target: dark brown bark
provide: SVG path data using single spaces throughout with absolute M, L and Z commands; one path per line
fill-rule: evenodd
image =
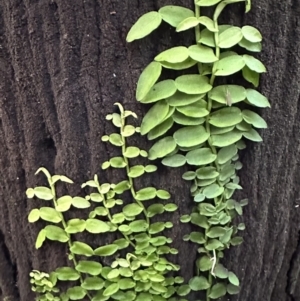
M 69 191 L 73 194 L 79 193 L 81 183 L 98 173 L 104 181 L 111 178 L 115 183 L 120 177 L 119 172 L 111 171 L 106 174 L 100 171 L 99 165 L 115 151 L 101 142 L 100 136 L 113 130 L 105 121 L 105 115 L 113 110 L 113 103 L 117 101 L 141 115 L 145 112 L 145 107 L 137 103 L 134 96 L 137 79 L 141 71 L 153 58 L 155 54 L 169 46 L 193 40 L 193 33 L 176 35 L 165 25 L 156 33 L 143 40 L 127 46 L 125 39 L 128 29 L 141 14 L 168 4 L 192 6 L 193 1 L 175 0 L 122 0 L 0 0 L 0 229 L 0 300 L 33 301 L 28 275 L 31 269 L 51 270 L 65 263 L 65 249 L 59 244 L 47 244 L 40 250 L 34 250 L 34 243 L 40 224 L 28 225 L 27 213 L 40 203 L 26 199 L 25 188 L 40 183 L 42 177 L 35 177 L 34 173 L 40 165 L 47 167 L 52 173 L 65 174 L 75 180 L 76 184 Z M 242 6 L 234 8 L 227 14 L 237 23 L 250 24 L 259 28 L 264 36 L 263 51 L 260 57 L 267 67 L 268 73 L 263 75 L 260 89 L 270 100 L 273 109 L 261 112 L 269 125 L 269 129 L 262 132 L 264 142 L 257 145 L 250 144 L 243 154 L 244 167 L 240 173 L 243 190 L 239 197 L 249 197 L 250 201 L 243 218 L 247 228 L 244 234 L 245 244 L 226 252 L 226 264 L 239 275 L 242 285 L 240 296 L 225 299 L 245 301 L 300 301 L 300 213 L 300 196 L 299 189 L 300 169 L 299 158 L 300 102 L 299 98 L 300 66 L 300 4 L 296 1 L 267 0 L 263 1 L 253 0 L 253 10 L 243 18 Z M 186 243 L 182 243 L 182 236 L 189 232 L 189 226 L 180 225 L 178 221 L 180 215 L 190 210 L 192 205 L 187 186 L 181 179 L 182 171 L 160 168 L 159 174 L 147 181 L 170 191 L 180 208 L 179 212 L 171 216 L 175 226 L 171 234 L 180 253 L 175 259 L 182 265 L 182 274 L 188 279 L 192 274 L 196 252 Z M 142 147 L 150 146 L 144 137 L 134 141 Z

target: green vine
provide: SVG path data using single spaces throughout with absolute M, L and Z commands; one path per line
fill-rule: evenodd
M 249 52 L 261 52 L 262 35 L 255 27 L 246 25 L 241 28 L 233 25 L 219 24 L 219 17 L 227 5 L 245 1 L 247 13 L 251 8 L 251 0 L 195 0 L 195 10 L 173 5 L 162 7 L 158 12 L 152 11 L 145 14 L 132 26 L 127 36 L 127 43 L 148 36 L 164 21 L 181 32 L 191 29 L 195 31 L 196 43 L 188 47 L 176 46 L 157 55 L 141 74 L 137 84 L 136 99 L 143 104 L 154 104 L 144 117 L 141 126 L 141 134 L 146 135 L 149 140 L 160 139 L 149 149 L 149 160 L 161 159 L 163 165 L 170 167 L 179 167 L 187 165 L 189 170 L 182 175 L 183 179 L 191 182 L 190 190 L 195 203 L 192 213 L 181 217 L 181 222 L 198 226 L 198 230 L 184 236 L 184 240 L 198 244 L 198 258 L 196 262 L 195 275 L 189 282 L 189 288 L 181 296 L 188 295 L 190 290 L 197 291 L 205 291 L 206 301 L 219 298 L 227 294 L 237 294 L 240 289 L 238 277 L 222 265 L 220 259 L 224 256 L 223 251 L 231 246 L 239 245 L 243 240 L 238 234 L 238 230 L 244 230 L 245 226 L 242 222 L 236 226 L 233 222 L 234 216 L 243 214 L 243 207 L 248 203 L 247 199 L 238 202 L 232 198 L 235 190 L 242 189 L 237 172 L 243 166 L 239 160 L 238 150 L 246 147 L 242 137 L 258 143 L 263 140 L 255 128 L 267 128 L 267 123 L 251 108 L 256 107 L 262 108 L 270 107 L 268 99 L 256 90 L 231 83 L 234 78 L 226 79 L 230 76 L 241 72 L 243 79 L 258 88 L 260 74 L 266 72 L 266 68 L 261 61 L 248 54 L 241 55 L 235 52 L 245 48 Z M 158 82 L 164 68 L 174 70 L 184 70 L 197 66 L 198 74 L 192 73 L 178 76 L 175 80 L 169 79 Z M 202 7 L 216 6 L 212 17 L 201 15 Z
M 127 175 L 126 179 L 116 184 L 100 183 L 97 176 L 83 184 L 82 187 L 91 191 L 84 197 L 64 195 L 58 198 L 55 184 L 60 181 L 72 184 L 72 180 L 64 176 L 56 175 L 52 176 L 45 168 L 40 168 L 36 173 L 43 172 L 46 176 L 50 187 L 42 186 L 27 189 L 26 193 L 28 198 L 37 198 L 44 201 L 52 201 L 52 205 L 31 210 L 27 220 L 32 223 L 41 219 L 52 224 L 44 227 L 39 233 L 36 240 L 36 249 L 41 248 L 46 239 L 63 243 L 67 243 L 68 251 L 69 266 L 60 267 L 49 274 L 35 270 L 30 273 L 32 290 L 38 294 L 36 300 L 50 300 L 59 301 L 88 299 L 94 301 L 117 300 L 136 301 L 147 300 L 175 300 L 170 298 L 185 289 L 182 276 L 173 277 L 173 273 L 178 271 L 180 267 L 166 259 L 166 254 L 177 254 L 177 250 L 169 246 L 172 240 L 162 234 L 164 229 L 173 227 L 172 222 L 152 222 L 151 219 L 156 215 L 177 210 L 177 205 L 166 201 L 170 198 L 170 194 L 165 190 L 148 187 L 136 190 L 134 180 L 146 173 L 156 172 L 157 167 L 151 164 L 145 165 L 131 165 L 130 160 L 139 156 L 148 157 L 147 152 L 134 146 L 127 146 L 126 139 L 140 130 L 125 123 L 129 116 L 137 117 L 134 112 L 125 111 L 121 105 L 117 103 L 120 113 L 109 114 L 107 118 L 119 129 L 119 133 L 103 136 L 102 139 L 120 148 L 122 156 L 114 157 L 102 164 L 102 169 L 113 168 L 125 169 Z M 119 237 L 111 243 L 96 248 L 76 239 L 76 235 L 85 231 L 97 235 L 115 232 Z M 73 207 L 85 211 L 90 208 L 87 219 L 77 218 L 67 220 L 64 214 Z M 65 292 L 61 292 L 57 285 L 59 281 L 76 282 Z M 126 191 L 130 191 L 132 201 L 125 205 L 120 197 Z M 112 265 L 106 266 L 97 259 L 113 256 Z M 154 200 L 161 199 L 160 203 Z M 152 204 L 147 204 L 152 200 Z

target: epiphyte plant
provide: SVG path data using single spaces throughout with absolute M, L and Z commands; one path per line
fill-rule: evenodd
M 135 113 L 123 109 L 122 105 L 117 103 L 120 113 L 109 114 L 106 118 L 112 122 L 119 132 L 103 136 L 102 140 L 120 148 L 121 155 L 110 159 L 102 164 L 102 169 L 113 168 L 125 169 L 126 179 L 116 184 L 106 183 L 100 183 L 97 175 L 81 186 L 90 192 L 84 197 L 64 195 L 57 197 L 56 185 L 59 180 L 70 184 L 74 182 L 65 176 L 56 175 L 52 176 L 46 168 L 40 168 L 36 173 L 43 172 L 47 178 L 49 187 L 41 186 L 26 189 L 27 198 L 35 197 L 46 202 L 53 201 L 48 206 L 32 209 L 28 217 L 30 223 L 36 222 L 40 219 L 51 223 L 40 230 L 36 240 L 36 249 L 41 248 L 46 239 L 68 244 L 69 266 L 59 267 L 50 274 L 34 270 L 30 273 L 32 290 L 37 293 L 37 301 L 60 301 L 88 299 L 93 301 L 120 300 L 134 301 L 149 300 L 160 301 L 164 300 L 175 301 L 174 297 L 182 292 L 186 287 L 183 283 L 183 278 L 173 274 L 179 270 L 179 266 L 166 259 L 167 254 L 177 254 L 177 250 L 171 247 L 172 239 L 163 235 L 164 229 L 173 227 L 172 222 L 150 222 L 154 216 L 168 212 L 172 212 L 177 209 L 177 205 L 166 201 L 171 197 L 168 191 L 151 187 L 146 187 L 136 191 L 134 180 L 146 173 L 156 172 L 157 167 L 151 164 L 145 165 L 130 165 L 130 159 L 141 156 L 147 158 L 148 153 L 134 146 L 127 146 L 126 139 L 140 130 L 125 122 L 129 116 L 136 117 Z M 82 241 L 76 240 L 76 235 L 85 231 L 97 235 L 115 232 L 118 237 L 113 242 L 96 248 Z M 73 207 L 84 211 L 80 217 L 67 220 L 64 214 Z M 57 286 L 59 281 L 76 282 L 65 292 L 61 292 Z M 129 191 L 131 195 L 131 202 L 124 204 L 122 196 L 125 191 Z M 111 266 L 106 266 L 101 262 L 101 258 L 113 256 Z M 85 220 L 82 216 L 85 212 L 88 216 Z
M 224 249 L 240 244 L 243 240 L 237 233 L 245 228 L 243 222 L 237 225 L 233 224 L 234 216 L 243 214 L 243 207 L 248 203 L 247 199 L 236 201 L 233 197 L 235 190 L 242 189 L 237 172 L 243 167 L 239 159 L 238 150 L 246 148 L 243 138 L 259 143 L 263 140 L 255 128 L 267 128 L 267 122 L 252 109 L 270 107 L 268 99 L 257 90 L 260 74 L 266 72 L 266 68 L 261 61 L 250 54 L 261 51 L 262 36 L 258 29 L 249 25 L 240 27 L 227 24 L 219 24 L 219 17 L 227 5 L 243 2 L 248 13 L 251 8 L 251 0 L 195 0 L 195 10 L 173 5 L 162 7 L 158 12 L 154 11 L 149 12 L 140 17 L 127 34 L 127 43 L 143 38 L 159 27 L 163 20 L 180 32 L 192 29 L 195 34 L 196 43 L 190 46 L 176 46 L 159 53 L 140 75 L 137 86 L 136 99 L 142 104 L 154 104 L 143 118 L 140 132 L 150 140 L 159 139 L 149 150 L 149 160 L 161 159 L 163 165 L 170 167 L 188 166 L 188 171 L 181 175 L 183 179 L 191 182 L 190 191 L 195 203 L 192 213 L 181 217 L 182 222 L 198 226 L 198 230 L 184 236 L 184 240 L 198 244 L 198 257 L 196 261 L 195 275 L 189 282 L 190 291 L 205 291 L 206 301 L 217 299 L 227 294 L 237 294 L 240 290 L 239 278 L 220 263 Z M 193 68 L 190 74 L 179 75 L 176 79 L 167 79 L 158 82 L 164 68 L 176 71 Z M 215 7 L 212 17 L 201 15 L 202 7 Z M 248 87 L 232 83 L 239 75 Z M 242 49 L 247 50 L 247 54 L 240 54 Z

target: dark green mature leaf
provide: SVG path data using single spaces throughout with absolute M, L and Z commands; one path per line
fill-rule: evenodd
M 136 97 L 138 101 L 140 101 L 146 97 L 146 96 L 149 92 L 160 76 L 162 69 L 162 67 L 160 63 L 156 62 L 151 62 L 143 71 L 140 76 L 138 81 L 136 93 Z
M 217 299 L 225 295 L 227 290 L 226 291 L 226 287 L 225 284 L 221 283 L 216 283 L 218 284 L 215 284 L 212 288 L 210 293 L 209 296 L 212 299 Z
M 141 128 L 141 135 L 145 135 L 146 134 L 151 130 L 155 128 L 158 125 L 163 122 L 169 111 L 169 107 L 168 103 L 164 100 L 160 100 L 162 101 L 159 101 L 147 112 L 142 121 Z
M 94 250 L 94 254 L 100 256 L 110 256 L 114 254 L 118 249 L 118 246 L 114 244 L 107 244 L 109 245 L 102 246 Z
M 173 152 L 176 148 L 177 145 L 173 137 L 169 136 L 166 137 L 158 141 L 150 148 L 149 153 L 149 160 L 154 160 L 158 158 L 162 158 Z
M 243 119 L 242 113 L 240 109 L 236 107 L 226 107 L 228 108 L 223 108 L 216 111 L 209 115 L 209 123 L 217 127 L 229 127 L 235 125 L 236 125 L 242 121 Z
M 214 146 L 221 147 L 225 147 L 230 145 L 238 141 L 242 138 L 243 133 L 237 130 L 233 130 L 233 131 L 224 134 L 218 135 L 212 135 L 212 143 Z
M 65 281 L 74 281 L 79 279 L 80 278 L 80 274 L 74 269 L 70 267 L 60 267 L 62 268 L 57 268 L 55 271 L 56 275 L 58 280 Z
M 209 164 L 216 160 L 217 155 L 213 154 L 210 148 L 200 148 L 202 149 L 198 149 L 188 152 L 186 156 L 188 164 L 193 165 L 198 165 L 196 166 Z
M 217 277 L 221 279 L 227 279 L 228 277 L 228 269 L 223 266 L 223 265 L 219 263 L 215 267 L 214 272 Z
M 224 246 L 219 240 L 215 239 L 212 239 L 208 241 L 206 246 L 204 247 L 208 250 L 216 250 L 216 249 L 224 247 Z
M 202 276 L 195 276 L 189 280 L 189 285 L 191 289 L 191 290 L 196 291 L 207 290 L 210 286 L 209 282 L 208 282 L 207 278 L 206 278 Z
M 253 125 L 254 127 L 259 128 L 267 128 L 267 124 L 263 118 L 261 117 L 256 113 L 252 111 L 248 110 L 243 110 L 242 113 L 243 119 L 248 123 Z
M 206 235 L 211 238 L 217 238 L 222 236 L 226 233 L 226 229 L 222 227 L 217 226 L 215 227 L 211 227 L 208 231 Z
M 127 35 L 126 40 L 127 42 L 131 42 L 135 40 L 140 39 L 148 35 L 157 28 L 158 28 L 161 23 L 162 19 L 161 15 L 158 12 L 152 11 L 141 16 L 137 21 L 131 28 Z
M 257 91 L 253 89 L 247 89 L 247 99 L 249 102 L 251 104 L 255 106 L 263 108 L 267 107 L 271 107 L 269 102 L 267 98 L 263 95 Z
M 69 239 L 69 237 L 65 231 L 59 227 L 51 225 L 48 225 L 44 228 L 46 232 L 45 233 L 46 237 L 50 240 L 62 242 L 67 242 Z
M 231 285 L 233 284 L 228 284 L 227 287 L 227 293 L 231 295 L 237 294 L 240 292 L 240 288 L 239 286 Z
M 180 63 L 186 60 L 189 56 L 189 52 L 187 47 L 182 46 L 178 46 L 164 51 L 155 57 L 154 61 L 164 61 L 170 63 Z
M 72 287 L 67 290 L 67 294 L 71 301 L 72 300 L 81 300 L 85 297 L 86 293 L 86 290 L 79 286 L 75 286 L 73 287 Z
M 95 261 L 88 261 L 83 260 L 79 261 L 75 268 L 78 271 L 82 273 L 85 273 L 91 275 L 96 276 L 100 274 L 102 270 L 102 265 L 99 263 Z
M 197 75 L 183 75 L 176 78 L 175 83 L 177 87 L 178 90 L 184 93 L 189 94 L 197 94 L 206 93 L 212 89 L 212 87 L 209 83 L 209 79 L 205 76 Z
M 191 232 L 190 235 L 190 240 L 195 243 L 202 244 L 204 244 L 206 241 L 204 234 L 200 232 Z
M 209 138 L 209 134 L 206 132 L 205 128 L 201 125 L 197 126 L 184 127 L 176 131 L 173 136 L 175 140 L 176 143 L 181 147 L 189 147 L 198 145 L 204 142 Z
M 149 132 L 147 136 L 148 140 L 152 140 L 157 138 L 163 135 L 173 126 L 174 122 L 173 118 L 171 117 L 170 117 L 164 121 Z
M 186 162 L 186 157 L 180 154 L 176 154 L 171 156 L 166 157 L 162 160 L 162 164 L 166 166 L 173 167 L 178 167 L 183 166 Z
M 192 17 L 194 16 L 194 12 L 191 10 L 184 7 L 172 5 L 167 5 L 169 6 L 165 6 L 159 9 L 159 12 L 163 20 L 172 26 L 176 28 L 180 22 L 187 18 Z
M 87 256 L 88 257 L 94 255 L 94 252 L 92 248 L 88 245 L 84 243 L 75 241 L 70 249 L 74 254 Z
M 214 62 L 213 73 L 217 76 L 226 76 L 234 74 L 241 70 L 242 70 L 245 65 L 244 61 L 243 56 L 237 55 L 232 55 L 221 59 L 215 63 Z
M 204 255 L 197 261 L 197 265 L 202 272 L 211 270 L 213 263 L 213 261 L 208 256 Z
M 212 63 L 217 61 L 218 59 L 215 55 L 212 49 L 208 47 L 201 45 L 193 45 L 189 47 L 188 50 L 189 55 L 192 59 L 202 63 Z

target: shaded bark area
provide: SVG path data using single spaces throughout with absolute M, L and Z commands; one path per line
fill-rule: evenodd
M 193 33 L 177 35 L 165 25 L 158 31 L 147 38 L 127 46 L 125 40 L 127 31 L 141 14 L 168 4 L 191 6 L 193 1 L 175 0 L 123 0 L 0 0 L 0 300 L 33 300 L 28 275 L 32 269 L 50 271 L 66 263 L 64 246 L 47 242 L 41 250 L 34 250 L 34 243 L 41 224 L 28 225 L 27 213 L 41 203 L 25 199 L 25 190 L 44 180 L 33 175 L 39 166 L 44 166 L 53 173 L 67 175 L 76 182 L 68 191 L 73 195 L 80 193 L 80 184 L 98 174 L 104 183 L 110 179 L 116 182 L 124 176 L 118 171 L 110 171 L 104 174 L 100 169 L 100 164 L 114 154 L 115 150 L 101 142 L 100 137 L 114 130 L 105 121 L 105 115 L 113 110 L 113 104 L 117 101 L 142 116 L 146 108 L 138 104 L 134 96 L 137 79 L 142 69 L 153 59 L 154 55 L 168 47 L 193 41 Z M 260 89 L 270 100 L 273 109 L 261 112 L 269 125 L 269 129 L 262 132 L 264 143 L 257 145 L 252 144 L 242 153 L 244 166 L 240 173 L 243 190 L 240 194 L 241 198 L 249 197 L 249 205 L 243 214 L 247 228 L 244 234 L 245 244 L 226 252 L 226 264 L 240 276 L 242 290 L 239 296 L 225 299 L 245 301 L 300 301 L 300 238 L 300 195 L 299 191 L 300 167 L 299 159 L 300 145 L 299 133 L 300 127 L 300 39 L 300 3 L 295 0 L 267 0 L 263 1 L 253 0 L 253 10 L 243 18 L 243 6 L 232 8 L 225 15 L 236 23 L 253 25 L 260 29 L 264 38 L 263 51 L 260 57 L 267 67 L 269 73 L 263 76 Z M 182 243 L 182 236 L 190 231 L 189 226 L 178 224 L 179 216 L 191 210 L 192 205 L 187 186 L 181 179 L 182 170 L 160 168 L 159 173 L 146 179 L 143 184 L 152 184 L 170 191 L 179 208 L 179 212 L 170 216 L 175 225 L 170 234 L 174 239 L 174 244 L 179 250 L 179 255 L 173 259 L 182 266 L 181 273 L 188 279 L 192 275 L 196 249 L 187 243 Z M 132 140 L 142 148 L 149 148 L 149 142 L 139 137 Z M 91 243 L 97 246 L 106 241 L 100 237 Z

